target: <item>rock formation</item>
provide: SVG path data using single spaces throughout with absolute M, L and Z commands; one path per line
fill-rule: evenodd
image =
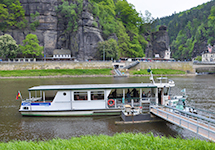
M 10 30 L 6 32 L 11 35 L 17 42 L 17 44 L 21 44 L 27 34 L 31 33 L 37 35 L 39 41 L 39 45 L 44 46 L 44 55 L 47 57 L 52 57 L 54 49 L 70 49 L 72 56 L 79 60 L 94 59 L 95 57 L 97 43 L 104 40 L 101 35 L 101 31 L 99 28 L 98 18 L 94 19 L 92 14 L 87 10 L 88 0 L 84 0 L 83 5 L 82 17 L 80 18 L 79 23 L 78 31 L 69 35 L 64 35 L 60 20 L 59 20 L 55 10 L 57 6 L 61 3 L 61 0 L 20 0 L 20 2 L 24 8 L 26 17 L 29 22 L 31 22 L 30 14 L 32 13 L 39 12 L 40 16 L 39 15 L 37 19 L 39 20 L 40 24 L 36 29 L 36 31 L 34 31 L 27 29 L 25 31 L 17 30 Z M 98 26 L 93 25 L 97 24 Z
M 151 33 L 151 42 L 150 40 L 147 46 L 146 51 L 145 50 L 146 57 L 151 58 L 152 58 L 156 55 L 154 54 L 159 54 L 160 58 L 164 58 L 165 54 L 165 51 L 168 50 L 169 46 L 169 38 L 168 34 L 166 30 L 167 30 L 167 27 L 165 26 L 161 26 L 159 29 L 159 31 Z

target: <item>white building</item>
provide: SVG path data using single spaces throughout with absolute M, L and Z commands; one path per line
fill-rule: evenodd
M 205 53 L 203 54 L 202 55 L 202 62 L 215 62 L 215 53 Z
M 171 53 L 170 48 L 169 49 L 165 51 L 165 54 L 164 59 L 170 59 L 170 57 Z
M 208 49 L 206 53 L 202 54 L 202 62 L 215 62 L 215 44 L 213 47 L 210 45 L 208 45 Z
M 66 49 L 55 49 L 53 52 L 53 58 L 71 58 L 71 51 Z

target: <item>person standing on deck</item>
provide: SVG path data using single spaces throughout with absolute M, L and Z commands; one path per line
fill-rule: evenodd
M 151 97 L 151 93 L 150 90 L 147 94 L 147 97 Z
M 142 93 L 142 100 L 146 100 L 146 96 L 147 97 L 144 91 Z
M 130 96 L 131 93 L 129 89 L 128 90 L 126 96 L 128 100 L 129 104 L 131 101 L 131 94 Z
M 115 88 L 115 92 L 114 90 L 112 93 L 113 98 L 117 98 L 117 92 Z

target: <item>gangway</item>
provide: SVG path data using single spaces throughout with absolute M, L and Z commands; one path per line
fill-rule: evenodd
M 181 110 L 168 106 L 157 106 L 155 105 L 151 107 L 150 112 L 156 116 L 161 118 L 165 120 L 181 127 L 189 130 L 207 139 L 215 142 L 215 120 L 210 118 L 205 117 L 200 115 L 188 112 Z
M 118 69 L 114 69 L 115 72 L 117 76 L 122 76 L 122 74 Z
M 134 62 L 129 65 L 124 67 L 123 69 L 129 69 L 137 65 L 138 63 L 139 65 L 139 61 L 135 61 L 137 62 Z
M 115 69 L 114 70 L 116 74 L 114 77 L 126 77 L 128 76 L 123 74 L 119 71 L 121 70 Z

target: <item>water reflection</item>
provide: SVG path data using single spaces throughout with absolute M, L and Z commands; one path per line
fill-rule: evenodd
M 0 129 L 0 141 L 21 140 L 46 140 L 59 137 L 67 139 L 73 137 L 85 135 L 100 135 L 98 134 L 114 135 L 115 133 L 128 132 L 139 133 L 137 132 L 146 133 L 151 132 L 158 136 L 171 136 L 175 137 L 178 135 L 184 138 L 190 138 L 195 137 L 200 138 L 195 134 L 164 121 L 163 122 L 151 123 L 128 125 L 115 125 L 114 122 L 121 119 L 117 116 L 105 117 L 56 117 L 22 117 L 19 112 L 20 100 L 14 100 L 18 90 L 20 90 L 25 99 L 28 95 L 27 88 L 37 85 L 53 85 L 57 84 L 59 85 L 74 84 L 119 83 L 134 83 L 142 82 L 146 83 L 149 82 L 148 77 L 122 78 L 95 78 L 68 78 L 46 79 L 4 79 L 0 80 Z M 215 88 L 214 82 L 215 76 L 197 76 L 195 77 L 170 77 L 175 81 L 176 87 L 171 91 L 175 94 L 179 93 L 183 88 L 187 88 L 187 94 L 189 97 L 188 104 L 195 107 L 215 112 L 214 108 L 215 104 L 215 93 L 213 92 Z

